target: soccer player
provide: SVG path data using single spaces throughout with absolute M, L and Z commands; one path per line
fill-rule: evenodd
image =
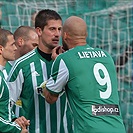
M 80 18 L 75 16 L 70 16 L 65 22 L 62 31 L 63 48 L 67 51 L 59 55 L 55 53 L 56 49 L 53 50 L 54 54 L 53 54 L 56 58 L 53 64 L 51 72 L 52 72 L 50 77 L 45 84 L 42 84 L 43 88 L 43 94 L 47 102 L 52 104 L 57 100 L 60 93 L 64 90 L 64 86 L 68 99 L 68 101 L 72 111 L 74 119 L 74 133 L 125 133 L 125 129 L 123 123 L 120 110 L 119 103 L 117 84 L 117 78 L 115 66 L 113 61 L 110 55 L 105 51 L 101 49 L 97 48 L 93 48 L 89 46 L 86 42 L 87 32 L 87 26 L 84 20 Z
M 7 62 L 4 70 L 3 71 L 5 77 L 7 80 L 7 78 L 12 66 L 16 59 L 17 59 L 29 52 L 35 48 L 36 48 L 39 42 L 38 36 L 34 28 L 33 28 L 29 26 L 21 26 L 19 27 L 15 30 L 14 35 L 15 42 L 17 49 L 15 53 L 15 60 L 13 61 L 9 61 Z M 13 110 L 16 116 L 18 117 L 20 112 L 21 106 L 21 100 L 19 100 L 21 99 L 17 100 L 16 104 L 13 108 Z
M 2 29 L 0 29 L 0 133 L 28 133 L 28 131 L 25 127 L 29 125 L 29 121 L 28 121 L 23 117 L 20 118 L 15 120 L 16 119 L 13 119 L 11 111 L 11 105 L 9 95 L 10 94 L 8 88 L 7 84 L 4 77 L 3 72 L 2 72 L 7 61 L 10 60 L 14 60 L 15 58 L 15 53 L 17 49 L 15 45 L 15 41 L 13 35 L 10 31 Z M 20 122 L 24 120 L 26 122 L 25 124 Z M 21 130 L 20 126 L 17 124 L 20 124 L 22 128 Z M 16 120 L 15 121 L 15 122 L 12 121 Z
M 17 51 L 15 55 L 16 59 L 17 59 L 22 56 L 29 52 L 38 46 L 39 41 L 38 36 L 35 29 L 29 26 L 21 26 L 19 27 L 18 27 L 16 31 L 14 33 L 14 37 L 17 48 Z
M 15 59 L 17 59 L 29 52 L 35 48 L 36 48 L 39 42 L 38 36 L 34 28 L 33 28 L 29 26 L 21 26 L 19 27 L 18 27 L 14 33 L 15 45 L 16 43 L 17 50 L 15 54 Z M 6 71 L 5 69 L 4 73 L 6 77 L 6 79 L 12 66 L 14 62 L 15 61 L 10 61 L 12 62 L 7 62 L 6 67 Z
M 30 123 L 29 130 L 30 133 L 71 133 L 72 131 L 72 122 L 70 112 L 68 109 L 67 104 L 66 97 L 65 93 L 60 96 L 60 97 L 56 103 L 51 105 L 47 103 L 43 97 L 36 92 L 36 89 L 43 81 L 48 79 L 50 75 L 53 61 L 51 58 L 52 50 L 59 44 L 59 40 L 61 35 L 62 24 L 62 20 L 59 14 L 52 10 L 46 9 L 38 12 L 38 13 L 35 20 L 35 25 L 36 31 L 39 37 L 39 43 L 37 48 L 17 60 L 13 66 L 9 74 L 8 80 L 11 91 L 11 95 L 13 102 L 14 100 L 15 103 L 19 96 L 22 102 L 22 109 L 21 113 L 28 119 L 30 119 Z

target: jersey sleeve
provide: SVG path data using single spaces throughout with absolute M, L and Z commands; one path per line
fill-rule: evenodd
M 7 79 L 8 87 L 9 85 L 10 96 L 12 101 L 15 102 L 17 101 L 21 93 L 24 80 L 23 73 L 22 74 L 22 69 L 18 69 L 20 68 L 14 65 L 16 64 L 14 64 L 11 70 Z
M 14 122 L 12 122 L 5 120 L 1 117 L 0 118 L 0 132 L 10 133 L 8 132 L 15 133 L 20 133 L 21 131 L 21 129 L 19 125 Z
M 67 67 L 64 61 L 62 60 L 64 59 L 57 58 L 56 59 L 53 64 L 50 78 L 49 79 L 47 82 L 46 87 L 51 93 L 58 93 L 56 94 L 62 93 L 63 90 L 68 80 L 69 74 L 68 68 Z
M 11 122 L 12 115 L 11 117 L 11 115 L 9 95 L 9 91 L 7 87 L 6 81 L 5 81 L 3 73 L 1 73 L 0 80 L 0 133 L 20 133 L 21 131 L 21 129 L 19 125 L 14 122 Z

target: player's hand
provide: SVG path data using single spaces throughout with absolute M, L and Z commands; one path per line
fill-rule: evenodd
M 56 57 L 60 54 L 64 52 L 65 52 L 65 51 L 62 46 L 59 46 L 55 47 L 52 51 L 52 55 L 51 57 L 54 61 Z
M 26 129 L 30 124 L 30 120 L 28 120 L 23 116 L 22 116 L 18 118 L 14 121 L 23 129 Z
M 44 98 L 45 98 L 45 93 L 46 85 L 47 81 L 44 81 L 40 86 L 36 87 L 36 93 L 39 94 Z M 63 92 L 59 94 L 59 97 L 63 95 L 65 91 L 61 91 Z
M 29 133 L 27 129 L 22 129 L 21 133 Z

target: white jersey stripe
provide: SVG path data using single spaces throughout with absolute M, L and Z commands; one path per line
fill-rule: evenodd
M 51 127 L 50 114 L 50 106 L 45 100 L 45 105 L 46 117 L 46 121 L 47 125 L 46 123 L 46 129 L 47 133 L 51 133 Z M 46 65 L 43 61 L 42 63 L 42 60 L 40 60 L 43 73 L 43 80 L 46 81 L 48 77 L 47 76 L 47 72 Z
M 46 129 L 47 133 L 51 133 L 51 129 L 50 116 L 50 106 L 45 100 L 45 104 L 46 116 L 46 121 L 47 125 L 46 123 Z
M 67 110 L 67 100 L 66 98 L 65 110 L 64 111 L 63 124 L 65 132 L 66 133 L 68 133 L 67 124 L 66 112 Z
M 11 113 L 11 109 L 10 102 L 11 102 L 9 97 L 9 101 L 8 104 L 9 102 L 8 106 L 8 110 L 9 118 L 8 118 L 10 122 L 12 120 Z
M 16 117 L 19 117 L 20 108 L 22 108 L 22 107 L 16 104 L 15 107 L 15 113 Z
M 60 133 L 60 126 L 61 120 L 61 116 L 60 103 L 60 98 L 58 98 L 57 102 L 56 100 L 56 104 L 57 116 L 57 133 Z
M 34 90 L 34 94 L 35 108 L 36 106 L 35 111 L 35 129 L 36 133 L 40 133 L 39 119 L 39 109 L 38 96 L 36 92 L 36 90 Z M 33 86 L 37 86 L 37 79 L 34 77 L 36 77 L 35 68 L 34 62 L 33 61 L 30 65 L 32 77 L 32 80 Z M 34 89 L 36 89 L 35 87 Z

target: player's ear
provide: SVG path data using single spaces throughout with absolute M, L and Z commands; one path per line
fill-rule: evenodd
M 3 47 L 4 46 L 0 45 L 0 55 L 2 53 Z
M 24 41 L 22 37 L 19 37 L 18 40 L 18 46 L 21 47 L 24 43 Z
M 37 36 L 41 36 L 42 34 L 42 29 L 38 27 L 35 29 L 37 34 L 39 35 Z
M 64 32 L 63 35 L 64 40 L 66 40 L 68 35 L 66 34 L 68 33 Z

